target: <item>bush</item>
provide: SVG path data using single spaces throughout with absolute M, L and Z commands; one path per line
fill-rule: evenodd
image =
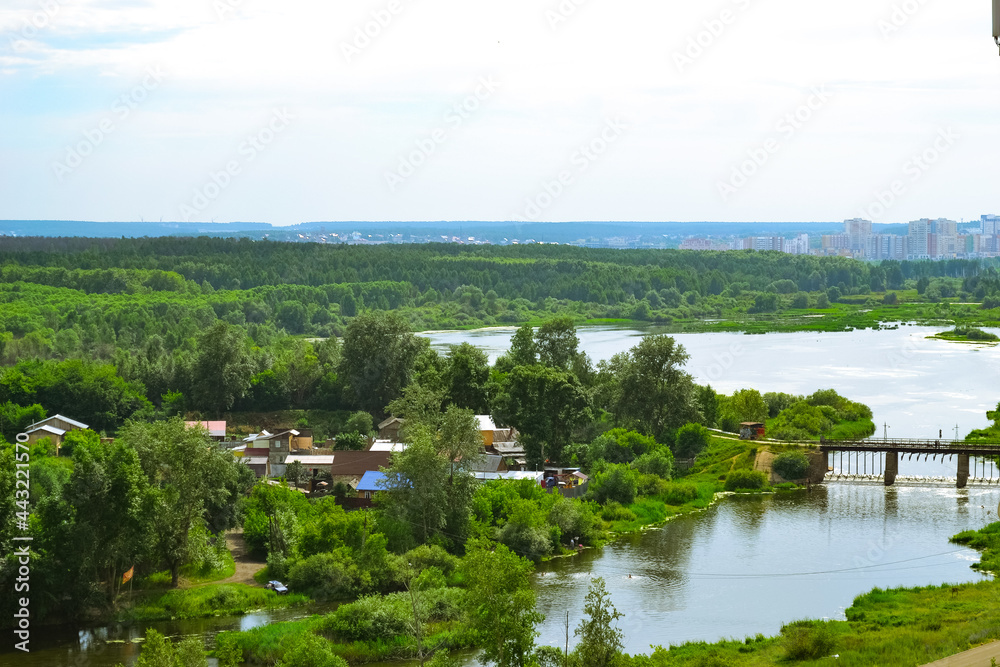
M 709 430 L 699 424 L 690 423 L 678 429 L 675 440 L 675 448 L 678 458 L 694 458 L 708 445 L 710 438 Z
M 308 592 L 314 597 L 320 599 L 341 598 L 350 596 L 356 593 L 360 577 L 357 566 L 346 552 L 346 548 L 332 552 L 317 554 L 300 561 L 290 568 L 287 578 L 290 588 L 298 592 Z
M 321 632 L 336 639 L 351 641 L 372 641 L 410 634 L 413 620 L 412 607 L 407 597 L 399 594 L 393 594 L 386 596 L 373 595 L 361 597 L 355 602 L 340 606 L 336 611 L 324 617 L 319 626 Z
M 334 654 L 329 643 L 320 637 L 308 632 L 287 638 L 283 658 L 276 663 L 275 667 L 348 667 L 348 663 L 342 658 Z
M 668 480 L 672 478 L 673 472 L 674 458 L 672 453 L 666 449 L 646 453 L 633 461 L 632 466 L 639 472 L 646 475 L 655 475 L 661 478 Z
M 661 500 L 666 504 L 678 506 L 697 499 L 699 495 L 697 487 L 693 484 L 689 483 L 670 483 L 660 495 Z
M 739 470 L 730 472 L 726 479 L 725 486 L 725 491 L 750 490 L 756 490 L 763 489 L 767 483 L 767 476 L 761 471 Z
M 832 630 L 827 622 L 816 621 L 797 621 L 782 627 L 783 644 L 790 660 L 815 660 L 830 655 L 834 648 L 835 643 Z
M 609 502 L 616 502 L 622 505 L 629 505 L 633 503 L 638 491 L 638 473 L 625 464 L 610 465 L 602 472 L 597 474 L 591 484 L 589 492 L 598 503 L 603 505 Z
M 775 459 L 772 465 L 774 471 L 783 478 L 790 481 L 798 480 L 807 477 L 810 466 L 810 463 L 806 455 L 801 452 L 795 451 L 790 451 L 781 454 Z
M 602 508 L 601 517 L 606 521 L 612 522 L 615 521 L 633 521 L 637 518 L 634 512 L 616 502 L 610 502 Z

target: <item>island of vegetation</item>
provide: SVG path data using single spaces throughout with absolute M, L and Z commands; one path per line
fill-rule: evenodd
M 938 339 L 955 342 L 959 342 L 983 344 L 994 344 L 1000 341 L 1000 337 L 995 334 L 973 327 L 962 327 L 960 326 L 948 331 L 937 334 L 931 337 Z

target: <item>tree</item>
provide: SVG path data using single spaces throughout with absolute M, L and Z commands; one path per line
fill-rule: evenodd
M 582 667 L 610 667 L 623 652 L 623 631 L 615 626 L 615 622 L 624 616 L 614 606 L 606 589 L 605 581 L 601 576 L 592 580 L 586 598 L 584 611 L 588 618 L 581 621 L 574 634 L 581 638 L 575 650 Z
M 195 403 L 208 409 L 218 415 L 232 407 L 234 402 L 245 395 L 249 388 L 255 371 L 255 366 L 250 347 L 250 340 L 242 330 L 224 321 L 218 321 L 199 337 L 197 345 L 198 352 L 192 370 L 192 395 Z
M 600 505 L 609 502 L 616 502 L 626 506 L 633 503 L 638 492 L 638 472 L 625 464 L 612 464 L 596 475 L 591 483 L 589 493 Z
M 368 413 L 363 411 L 357 411 L 350 416 L 346 422 L 343 430 L 346 432 L 352 432 L 359 433 L 363 435 L 368 435 L 374 431 L 373 417 Z
M 601 368 L 608 405 L 619 423 L 633 424 L 644 433 L 659 437 L 667 428 L 673 428 L 685 423 L 698 420 L 699 416 L 695 399 L 695 386 L 690 375 L 681 369 L 689 357 L 683 346 L 677 344 L 674 338 L 666 335 L 654 335 L 645 338 L 628 352 L 615 355 L 609 362 L 602 363 Z
M 8 401 L 0 406 L 0 437 L 9 442 L 13 442 L 17 434 L 25 431 L 28 426 L 46 418 L 46 413 L 43 407 L 38 404 L 23 406 Z
M 677 432 L 675 442 L 675 450 L 678 458 L 694 458 L 709 444 L 710 436 L 708 429 L 701 425 L 692 423 L 681 427 Z
M 429 347 L 427 339 L 418 339 L 410 330 L 409 324 L 397 313 L 367 312 L 354 319 L 348 327 L 344 337 L 338 373 L 346 382 L 349 395 L 355 405 L 373 415 L 383 415 L 387 405 L 401 395 L 403 388 L 409 383 L 417 357 L 424 348 Z
M 498 667 L 527 667 L 537 634 L 534 626 L 545 618 L 535 610 L 535 593 L 531 586 L 531 563 L 513 553 L 504 545 L 494 545 L 488 542 L 471 541 L 463 565 L 468 592 L 467 601 L 470 628 L 483 648 L 482 660 Z
M 562 316 L 547 321 L 541 325 L 535 334 L 535 339 L 540 363 L 545 365 L 564 370 L 569 370 L 578 353 L 579 340 L 576 334 L 575 325 L 572 318 L 567 316 Z
M 308 472 L 301 461 L 295 460 L 286 465 L 285 476 L 286 479 L 294 483 L 295 487 L 298 488 L 300 482 L 304 481 L 308 477 Z
M 403 523 L 418 543 L 427 543 L 446 526 L 447 510 L 447 488 L 450 471 L 450 462 L 439 454 L 430 431 L 426 429 L 417 429 L 405 450 L 394 454 L 389 468 L 385 469 L 385 491 L 377 497 L 380 509 L 387 518 Z
M 234 503 L 234 479 L 238 476 L 237 463 L 229 452 L 217 449 L 202 429 L 188 429 L 180 418 L 149 424 L 131 421 L 119 434 L 119 439 L 137 452 L 151 489 L 145 508 L 146 515 L 155 517 L 152 527 L 155 550 L 171 571 L 172 585 L 177 587 L 180 567 L 188 558 L 188 536 L 194 523 L 207 521 L 210 517 L 209 509 Z
M 446 383 L 450 402 L 459 407 L 469 409 L 479 414 L 487 414 L 489 410 L 487 390 L 490 374 L 489 361 L 485 352 L 468 343 L 451 346 L 448 366 L 446 373 Z
M 773 470 L 786 480 L 793 481 L 801 479 L 808 475 L 810 464 L 808 459 L 804 453 L 796 451 L 791 451 L 783 453 L 776 457 L 772 464 Z
M 561 461 L 563 449 L 570 442 L 573 429 L 589 414 L 589 398 L 577 378 L 570 373 L 546 366 L 518 366 L 509 373 L 497 398 L 494 412 L 501 423 L 516 427 L 525 443 L 530 467 L 544 464 L 546 460 Z
M 729 402 L 729 408 L 738 422 L 763 422 L 767 419 L 769 412 L 767 403 L 764 400 L 759 391 L 752 389 L 742 389 L 735 392 Z

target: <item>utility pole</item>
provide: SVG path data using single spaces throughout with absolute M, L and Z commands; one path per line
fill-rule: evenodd
M 568 667 L 568 651 L 569 629 L 569 610 L 566 611 L 565 640 L 564 663 L 564 667 Z
M 887 440 L 888 440 L 887 433 L 888 426 L 886 421 L 885 423 L 884 421 L 884 439 Z
M 956 424 L 955 429 L 955 440 L 958 441 L 959 439 L 959 426 L 960 425 Z

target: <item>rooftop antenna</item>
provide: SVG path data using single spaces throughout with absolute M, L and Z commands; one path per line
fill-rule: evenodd
M 993 35 L 996 44 L 1000 47 L 1000 0 L 993 0 L 992 4 L 993 8 Z

